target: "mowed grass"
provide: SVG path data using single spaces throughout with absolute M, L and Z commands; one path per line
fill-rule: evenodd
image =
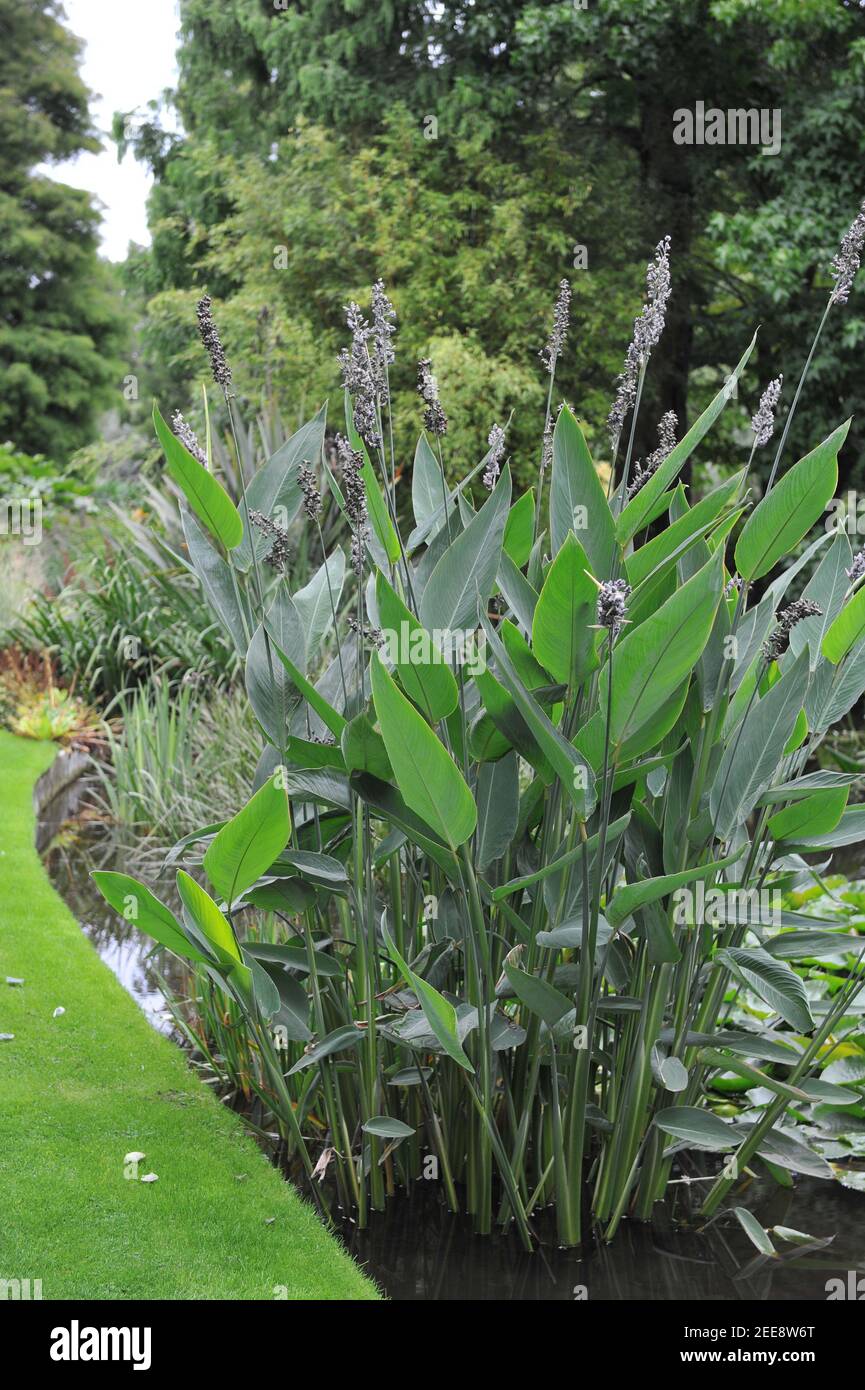
M 0 1042 L 0 1279 L 41 1279 L 44 1299 L 377 1299 L 378 1291 L 324 1228 L 314 1210 L 277 1173 L 240 1125 L 188 1068 L 180 1049 L 157 1035 L 93 949 L 47 879 L 34 847 L 33 785 L 52 760 L 54 749 L 0 732 L 0 1033 L 15 1034 L 13 1041 Z M 132 1150 L 147 1154 L 138 1172 L 159 1175 L 148 1185 L 124 1177 L 124 1156 Z M 24 978 L 24 986 L 7 986 L 6 976 Z

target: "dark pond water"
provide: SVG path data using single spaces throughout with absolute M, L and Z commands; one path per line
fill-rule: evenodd
M 825 1300 L 827 1279 L 846 1276 L 849 1270 L 865 1271 L 865 1196 L 835 1184 L 806 1178 L 791 1192 L 758 1184 L 737 1200 L 752 1209 L 765 1226 L 786 1225 L 818 1237 L 836 1234 L 832 1245 L 817 1254 L 784 1261 L 761 1261 L 733 1217 L 723 1216 L 705 1234 L 687 1226 L 662 1207 L 652 1225 L 625 1222 L 611 1246 L 596 1243 L 584 1255 L 556 1248 L 553 1234 L 539 1223 L 540 1245 L 530 1256 L 513 1236 L 476 1237 L 468 1218 L 451 1215 L 427 1184 L 419 1183 L 411 1196 L 394 1198 L 384 1213 L 374 1214 L 365 1232 L 346 1221 L 342 1234 L 347 1247 L 393 1299 L 403 1301 L 604 1301 L 700 1301 Z
M 410 1195 L 393 1197 L 384 1212 L 372 1214 L 369 1227 L 362 1231 L 348 1218 L 339 1230 L 348 1249 L 393 1300 L 406 1301 L 547 1301 L 551 1300 L 690 1301 L 825 1300 L 827 1279 L 865 1272 L 865 1194 L 815 1179 L 801 1179 L 792 1192 L 755 1181 L 736 1201 L 754 1211 L 763 1226 L 786 1225 L 815 1237 L 835 1236 L 833 1243 L 820 1253 L 777 1261 L 761 1261 L 733 1217 L 724 1216 L 702 1233 L 689 1223 L 690 1206 L 697 1207 L 703 1183 L 680 1184 L 673 1202 L 661 1208 L 652 1226 L 625 1222 L 611 1247 L 596 1242 L 583 1253 L 558 1250 L 552 1226 L 542 1212 L 537 1223 L 538 1249 L 528 1256 L 513 1235 L 475 1236 L 470 1219 L 448 1212 L 434 1187 L 420 1181 Z M 152 959 L 152 944 L 107 907 L 88 876 L 93 866 L 139 872 L 92 827 L 75 820 L 86 802 L 80 782 L 40 808 L 37 842 L 53 882 L 101 956 L 159 1032 L 172 1033 L 172 1021 L 158 983 L 156 968 L 171 981 L 172 960 L 164 955 Z

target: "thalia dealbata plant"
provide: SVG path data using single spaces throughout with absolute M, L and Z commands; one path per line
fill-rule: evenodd
M 642 463 L 633 458 L 634 418 L 670 291 L 669 241 L 658 244 L 610 422 L 615 470 L 606 496 L 578 421 L 568 408 L 552 411 L 554 367 L 565 346 L 570 291 L 562 285 L 544 361 L 551 378 L 537 489 L 513 497 L 503 426 L 492 423 L 487 454 L 456 488 L 445 482 L 446 419 L 430 361 L 418 369 L 425 421 L 411 471 L 411 524 L 388 419 L 396 316 L 380 282 L 373 289 L 371 317 L 350 305 L 351 345 L 341 357 L 347 398 L 335 452 L 325 441 L 324 407 L 231 497 L 211 471 L 209 451 L 153 413 L 169 475 L 180 491 L 189 563 L 242 659 L 263 746 L 251 798 L 230 821 L 190 833 L 172 857 L 205 853 L 197 876 L 177 868 L 178 913 L 123 873 L 96 874 L 107 901 L 224 990 L 248 1035 L 261 1091 L 308 1176 L 332 1168 L 339 1196 L 364 1221 L 396 1186 L 435 1173 L 451 1206 L 466 1205 L 481 1233 L 512 1222 L 527 1247 L 538 1208 L 554 1204 L 561 1244 L 579 1244 L 592 1220 L 611 1238 L 624 1214 L 648 1218 L 675 1171 L 697 1149 L 725 1156 L 702 1209 L 709 1218 L 750 1164 L 832 1177 L 831 1167 L 802 1133 L 836 1121 L 860 1093 L 821 1076 L 851 1030 L 863 942 L 831 923 L 763 909 L 769 895 L 809 879 L 807 859 L 865 836 L 865 806 L 847 805 L 853 776 L 805 768 L 826 733 L 865 692 L 865 590 L 847 538 L 818 525 L 835 490 L 846 422 L 790 467 L 781 469 L 789 412 L 766 494 L 754 505 L 747 466 L 691 504 L 678 476 L 718 420 L 749 362 L 753 341 L 713 401 L 677 442 L 675 416 L 661 421 L 658 450 Z M 343 514 L 346 537 L 301 589 L 292 588 L 289 527 L 320 528 L 324 508 Z M 712 1081 L 730 1073 L 769 1096 L 763 1107 L 721 1116 Z M 231 372 L 206 298 L 198 317 L 231 421 Z M 863 241 L 856 222 L 843 245 L 828 308 L 847 299 Z M 809 960 L 830 956 L 840 971 L 832 1000 L 815 1008 L 805 985 Z M 781 381 L 769 384 L 754 419 L 754 452 L 772 439 Z M 802 598 L 784 606 L 797 574 L 810 573 Z M 720 898 L 750 910 L 703 913 Z M 488 488 L 476 507 L 469 485 Z

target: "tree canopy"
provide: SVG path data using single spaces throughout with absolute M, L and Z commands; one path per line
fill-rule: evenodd
M 863 195 L 861 106 L 865 90 L 865 10 L 856 0 L 594 0 L 411 2 L 347 0 L 183 2 L 178 105 L 184 134 L 169 136 L 148 116 L 134 140 L 158 176 L 151 207 L 154 244 L 130 268 L 150 307 L 150 355 L 164 366 L 197 370 L 191 302 L 205 284 L 221 305 L 228 340 L 252 378 L 265 367 L 285 404 L 333 392 L 343 304 L 382 275 L 401 315 L 404 357 L 396 392 L 410 392 L 415 355 L 430 356 L 455 422 L 454 455 L 464 465 L 480 426 L 515 408 L 510 442 L 518 457 L 536 438 L 546 383 L 537 356 L 560 277 L 574 284 L 573 328 L 558 380 L 562 394 L 584 416 L 602 454 L 604 414 L 640 300 L 644 264 L 661 236 L 671 235 L 674 285 L 666 331 L 649 376 L 644 446 L 660 413 L 673 408 L 682 423 L 717 385 L 759 322 L 761 339 L 728 432 L 720 436 L 721 462 L 738 460 L 738 438 L 766 380 L 783 370 L 790 392 L 830 289 L 830 260 Z M 791 444 L 807 447 L 818 424 L 853 412 L 859 387 L 854 351 L 865 329 L 859 289 L 825 334 Z M 781 139 L 777 154 L 752 144 L 676 144 L 675 113 L 700 101 L 711 107 L 779 112 Z
M 99 148 L 88 113 L 89 94 L 78 74 L 79 43 L 63 26 L 61 5 L 40 0 L 0 0 L 4 44 L 0 54 L 0 409 L 0 437 L 13 440 L 20 448 L 62 459 L 91 438 L 97 411 L 106 403 L 111 386 L 119 393 L 122 369 L 116 355 L 121 336 L 116 286 L 97 254 L 99 214 L 89 194 L 67 186 L 38 171 L 36 167 Z

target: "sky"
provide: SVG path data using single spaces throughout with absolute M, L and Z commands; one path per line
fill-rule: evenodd
M 104 143 L 100 154 L 83 153 L 74 160 L 42 166 L 43 172 L 65 183 L 88 190 L 104 205 L 101 254 L 111 260 L 124 260 L 130 240 L 142 245 L 149 244 L 145 204 L 152 181 L 146 169 L 128 152 L 122 164 L 118 164 L 116 147 L 109 136 L 114 111 L 130 111 L 159 96 L 164 88 L 173 86 L 176 78 L 176 34 L 179 26 L 177 0 L 63 0 L 67 27 L 86 43 L 79 71 L 94 96 L 90 104 L 93 122 Z

